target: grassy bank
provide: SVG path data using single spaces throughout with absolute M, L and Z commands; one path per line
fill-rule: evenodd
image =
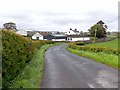
M 39 88 L 40 86 L 40 81 L 42 77 L 42 74 L 44 62 L 44 53 L 46 49 L 52 46 L 57 45 L 55 44 L 48 44 L 43 46 L 38 50 L 36 50 L 36 53 L 31 61 L 25 68 L 22 72 L 14 81 L 12 86 L 10 87 L 13 88 Z
M 107 65 L 115 68 L 119 68 L 120 70 L 120 67 L 118 67 L 118 56 L 116 55 L 108 54 L 101 52 L 97 53 L 84 51 L 76 50 L 69 48 L 66 49 L 68 50 L 72 53 L 76 54 L 80 56 L 86 57 L 92 59 L 96 61 Z

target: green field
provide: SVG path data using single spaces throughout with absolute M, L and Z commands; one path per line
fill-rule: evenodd
M 118 49 L 118 43 L 120 42 L 120 38 L 118 39 L 116 39 L 111 41 L 99 43 L 92 44 L 88 44 L 85 46 L 95 46 L 106 47 L 111 48 Z

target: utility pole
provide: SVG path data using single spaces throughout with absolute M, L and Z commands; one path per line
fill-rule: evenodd
M 97 29 L 95 29 L 95 39 L 94 44 L 96 41 L 96 37 Z
M 83 33 L 83 43 L 84 41 L 84 31 Z
M 95 29 L 95 35 L 93 43 L 97 42 L 96 41 L 96 37 L 97 29 Z

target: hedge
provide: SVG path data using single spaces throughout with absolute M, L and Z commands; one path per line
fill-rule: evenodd
M 84 51 L 94 52 L 98 53 L 96 52 L 103 52 L 108 54 L 112 54 L 119 55 L 120 53 L 120 49 L 115 49 L 103 47 L 89 46 L 79 46 L 75 43 L 71 43 L 67 46 L 70 48 Z
M 12 31 L 2 30 L 0 30 L 0 34 L 2 34 L 2 44 L 3 48 L 2 53 L 2 87 L 9 87 L 11 84 L 13 79 L 14 81 L 15 77 L 17 77 L 28 63 L 29 63 L 33 56 L 34 52 L 36 48 L 40 48 L 42 45 L 47 44 L 51 44 L 55 42 L 49 41 L 33 41 L 20 35 L 19 35 Z
M 76 45 L 81 45 L 79 46 L 84 45 L 86 44 L 83 42 L 75 42 Z

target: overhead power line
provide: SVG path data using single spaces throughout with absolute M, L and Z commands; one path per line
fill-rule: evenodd
M 120 19 L 120 15 L 119 17 L 117 17 L 114 19 L 110 21 L 107 21 L 107 23 L 111 23 L 115 21 Z

